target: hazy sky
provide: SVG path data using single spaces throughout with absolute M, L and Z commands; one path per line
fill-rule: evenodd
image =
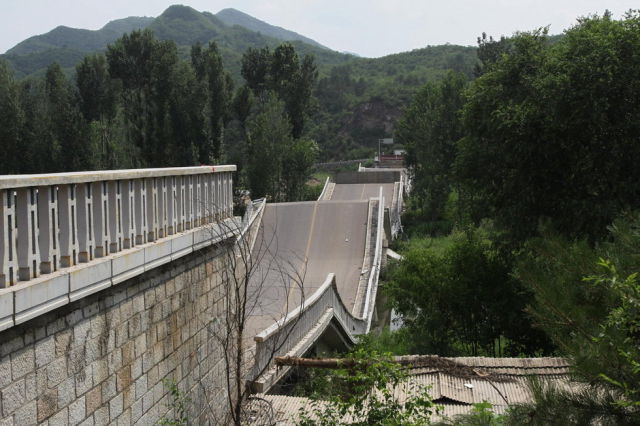
M 446 43 L 466 45 L 474 45 L 478 35 L 484 31 L 495 36 L 509 35 L 518 30 L 528 30 L 549 25 L 551 33 L 558 33 L 574 24 L 577 17 L 596 12 L 600 15 L 607 8 L 618 18 L 628 9 L 640 7 L 637 1 L 621 0 L 359 0 L 173 0 L 0 0 L 0 53 L 5 51 L 24 39 L 33 35 L 45 33 L 59 25 L 97 30 L 110 20 L 131 16 L 157 16 L 170 5 L 178 3 L 189 5 L 197 10 L 215 13 L 224 8 L 233 7 L 271 24 L 295 31 L 336 50 L 353 52 L 363 56 L 374 57 L 426 46 Z

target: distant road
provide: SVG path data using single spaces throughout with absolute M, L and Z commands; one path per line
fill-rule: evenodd
M 383 186 L 383 195 L 385 198 L 385 207 L 389 207 L 392 201 L 394 185 L 393 183 L 381 184 L 376 184 L 368 183 L 366 184 L 336 184 L 334 188 L 331 200 L 367 200 L 370 198 L 377 198 L 379 195 L 379 188 Z

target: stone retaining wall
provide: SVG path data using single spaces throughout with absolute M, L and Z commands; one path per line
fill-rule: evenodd
M 172 400 L 164 379 L 173 381 L 189 399 L 189 419 L 198 424 L 212 423 L 212 411 L 224 410 L 226 387 L 223 383 L 225 367 L 220 347 L 206 328 L 223 312 L 225 304 L 221 270 L 228 247 L 219 245 L 197 251 L 182 258 L 0 333 L 0 425 L 60 424 L 105 425 L 154 424 L 165 415 L 168 419 L 173 415 Z

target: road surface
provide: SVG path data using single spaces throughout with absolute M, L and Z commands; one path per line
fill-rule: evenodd
M 379 184 L 381 183 L 368 183 L 366 184 L 336 184 L 334 188 L 331 200 L 367 200 L 370 198 L 377 198 L 379 195 L 379 188 L 383 186 L 383 195 L 385 198 L 385 207 L 389 207 L 392 201 L 394 185 L 393 183 Z
M 257 266 L 250 283 L 251 307 L 250 335 L 257 334 L 287 312 L 299 306 L 303 297 L 309 297 L 325 280 L 330 272 L 336 273 L 336 281 L 340 295 L 348 308 L 353 308 L 364 257 L 368 211 L 368 201 L 323 201 L 270 204 L 266 205 L 253 253 Z M 299 285 L 300 281 L 304 283 L 302 294 Z

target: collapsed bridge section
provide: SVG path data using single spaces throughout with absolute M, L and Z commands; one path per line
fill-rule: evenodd
M 256 304 L 256 314 L 252 316 L 250 330 L 255 333 L 255 354 L 256 390 L 265 391 L 287 371 L 271 369 L 265 374 L 261 374 L 274 354 L 301 354 L 308 350 L 330 325 L 346 340 L 353 344 L 355 335 L 368 333 L 372 322 L 379 273 L 386 241 L 396 236 L 399 229 L 399 213 L 402 207 L 403 176 L 399 173 L 373 173 L 353 172 L 349 175 L 338 174 L 335 182 L 327 181 L 319 200 L 315 202 L 269 204 L 264 207 L 254 255 L 258 258 L 259 266 L 253 282 L 254 289 L 264 287 Z

